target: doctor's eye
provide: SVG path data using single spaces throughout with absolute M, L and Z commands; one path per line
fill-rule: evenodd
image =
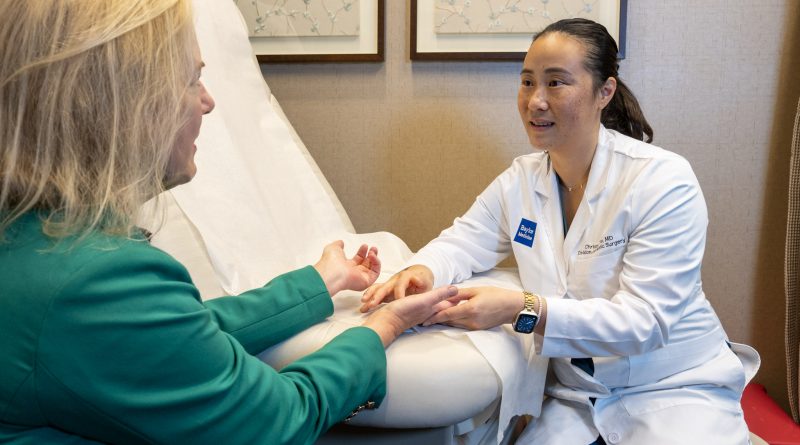
M 529 87 L 533 86 L 533 82 L 529 79 L 522 79 L 521 81 L 521 85 L 525 87 Z

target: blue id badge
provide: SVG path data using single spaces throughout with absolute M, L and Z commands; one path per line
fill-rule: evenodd
M 522 218 L 518 229 L 515 238 L 514 236 L 514 241 L 529 247 L 533 246 L 537 223 L 526 219 Z

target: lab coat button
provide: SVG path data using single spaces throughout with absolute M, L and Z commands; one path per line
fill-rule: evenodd
M 611 432 L 608 436 L 608 441 L 613 444 L 617 443 L 619 442 L 621 438 L 620 438 L 619 434 Z

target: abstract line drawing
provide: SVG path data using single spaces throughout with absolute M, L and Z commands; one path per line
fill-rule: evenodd
M 247 24 L 250 36 L 255 37 L 340 36 L 358 36 L 360 31 L 359 0 L 233 0 L 241 10 Z
M 503 33 L 513 34 L 520 33 L 530 34 L 539 31 L 551 23 L 564 18 L 584 17 L 600 22 L 600 12 L 595 4 L 608 0 L 436 0 L 434 3 L 435 13 L 434 25 L 436 34 L 470 34 Z

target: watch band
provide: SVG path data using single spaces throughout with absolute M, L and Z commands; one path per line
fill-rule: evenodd
M 524 303 L 524 307 L 517 315 L 512 325 L 514 331 L 526 334 L 531 334 L 539 320 L 539 316 L 536 311 L 537 301 L 539 302 L 539 306 L 541 306 L 540 297 L 532 293 L 523 290 Z
M 530 311 L 536 313 L 538 316 L 539 312 L 536 307 L 538 302 L 540 307 L 541 306 L 538 295 L 532 293 L 527 291 L 523 291 L 524 299 L 524 310 Z

